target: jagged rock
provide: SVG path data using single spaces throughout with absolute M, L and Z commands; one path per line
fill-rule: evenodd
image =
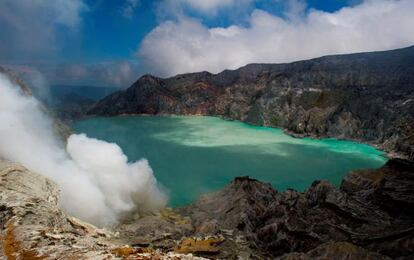
M 394 204 L 385 204 L 376 205 L 372 197 L 366 197 L 363 193 L 367 190 L 361 189 L 354 193 L 350 194 L 326 187 L 326 183 L 315 183 L 304 195 L 297 195 L 295 203 L 286 205 L 285 194 L 281 194 L 283 199 L 271 206 L 266 214 L 262 217 L 256 230 L 254 240 L 257 245 L 264 247 L 266 251 L 271 251 L 277 255 L 283 254 L 286 250 L 303 252 L 311 249 L 320 244 L 332 241 L 349 241 L 372 250 L 394 257 L 400 255 L 410 255 L 414 252 L 407 246 L 413 243 L 413 220 L 409 207 L 404 212 L 405 216 L 398 218 L 389 214 L 387 207 L 394 207 Z M 396 241 L 399 241 L 400 247 L 395 247 Z M 412 183 L 406 183 L 405 188 L 409 187 Z M 406 175 L 413 175 L 413 170 L 411 172 Z
M 156 216 L 149 216 L 131 221 L 131 223 L 122 224 L 116 228 L 128 244 L 143 243 L 162 250 L 175 250 L 179 252 L 190 252 L 205 257 L 217 259 L 252 259 L 263 259 L 264 255 L 260 252 L 252 249 L 246 236 L 255 225 L 252 219 L 264 213 L 266 208 L 275 198 L 276 191 L 268 184 L 264 184 L 247 177 L 238 177 L 230 185 L 221 191 L 203 196 L 200 200 L 189 206 L 168 211 Z M 217 240 L 200 239 L 195 242 L 194 237 L 209 238 L 220 238 L 220 243 L 215 243 L 212 248 L 208 243 Z M 206 246 L 209 250 L 204 250 Z
M 116 230 L 120 233 L 120 237 L 129 244 L 140 246 L 149 246 L 158 248 L 167 251 L 172 251 L 176 245 L 183 237 L 188 236 L 193 233 L 193 227 L 188 218 L 184 218 L 170 209 L 166 209 L 155 215 L 150 215 L 136 219 L 131 219 L 116 228 Z
M 88 113 L 95 115 L 150 114 L 213 115 L 260 125 L 272 126 L 284 128 L 288 133 L 300 136 L 323 137 L 332 137 L 362 141 L 377 145 L 388 152 L 414 159 L 414 46 L 391 51 L 329 56 L 315 59 L 284 64 L 251 64 L 236 70 L 226 70 L 218 74 L 213 74 L 206 72 L 185 74 L 163 79 L 148 75 L 142 77 L 126 90 L 117 92 L 99 101 Z
M 169 237 L 162 237 L 151 243 L 156 248 L 165 241 L 170 241 L 170 248 L 173 241 L 190 237 L 221 236 L 225 239 L 216 249 L 217 255 L 206 255 L 200 252 L 192 251 L 197 254 L 217 259 L 271 259 L 279 257 L 286 259 L 408 259 L 414 258 L 414 213 L 413 209 L 414 189 L 414 169 L 412 161 L 393 159 L 379 169 L 353 171 L 345 177 L 339 189 L 326 181 L 316 181 L 304 193 L 289 189 L 283 192 L 278 192 L 269 185 L 247 177 L 238 177 L 222 190 L 214 193 L 205 195 L 196 202 L 185 207 L 174 210 L 168 224 L 151 217 L 152 224 L 148 225 L 149 221 L 144 219 L 133 221 L 135 226 L 121 225 L 121 235 L 132 228 L 134 234 L 149 232 L 171 230 L 170 225 L 176 227 Z M 188 226 L 184 229 L 178 224 L 184 217 Z
M 189 238 L 184 238 L 174 249 L 175 252 L 185 254 L 191 253 L 200 254 L 218 254 L 220 251 L 218 247 L 217 246 L 222 243 L 226 240 L 222 237 L 195 238 L 191 237 Z
M 113 259 L 121 257 L 135 259 L 202 259 L 187 255 L 183 255 L 170 252 L 151 251 L 136 247 L 124 247 L 112 232 L 100 229 L 69 216 L 62 211 L 59 206 L 59 190 L 56 184 L 42 176 L 30 171 L 18 164 L 0 160 L 0 258 L 15 259 Z M 129 252 L 127 256 L 122 254 Z
M 31 172 L 20 165 L 4 161 L 0 161 L 0 220 L 1 252 L 10 259 L 27 258 L 65 259 L 68 255 L 83 258 L 97 258 L 114 257 L 148 259 L 192 259 L 196 256 L 176 254 L 189 252 L 202 256 L 219 259 L 264 259 L 280 257 L 284 259 L 322 259 L 326 258 L 351 259 L 359 258 L 370 259 L 411 259 L 414 255 L 414 213 L 412 209 L 413 198 L 414 168 L 412 162 L 394 159 L 378 170 L 353 171 L 345 178 L 339 189 L 324 181 L 315 181 L 308 190 L 302 193 L 292 190 L 278 192 L 269 185 L 246 177 L 239 177 L 221 191 L 206 195 L 196 202 L 186 207 L 178 209 L 168 209 L 158 214 L 135 219 L 116 227 L 117 235 L 107 230 L 102 230 L 67 215 L 59 208 L 59 190 L 54 183 L 41 176 Z
M 270 184 L 264 184 L 256 180 L 245 177 L 238 177 L 228 186 L 218 192 L 205 195 L 189 207 L 180 209 L 181 214 L 188 216 L 194 221 L 193 223 L 196 228 L 201 229 L 206 225 L 206 221 L 212 221 L 220 224 L 220 228 L 229 229 L 250 230 L 255 226 L 251 221 L 255 216 L 262 215 L 270 204 L 276 199 L 277 192 L 272 188 Z
M 57 258 L 70 255 L 87 257 L 97 257 L 105 253 L 106 247 L 104 239 L 111 235 L 107 232 L 99 230 L 65 215 L 60 209 L 58 205 L 59 190 L 55 184 L 47 179 L 37 174 L 30 172 L 21 165 L 0 161 L 0 198 L 1 220 L 1 236 L 3 237 L 2 250 L 7 258 L 12 259 L 27 256 L 31 256 L 39 258 Z
M 326 259 L 347 260 L 354 259 L 377 260 L 391 260 L 391 258 L 384 256 L 374 252 L 371 252 L 367 250 L 347 242 L 335 242 L 323 244 L 312 250 L 306 253 L 291 253 L 283 256 L 279 260 L 321 260 Z
M 365 170 L 351 172 L 344 180 L 339 190 L 326 181 L 315 181 L 307 191 L 303 193 L 292 190 L 287 190 L 281 193 L 273 190 L 271 186 L 245 177 L 236 179 L 228 186 L 218 193 L 207 195 L 195 203 L 181 210 L 182 214 L 188 214 L 191 218 L 195 227 L 210 219 L 217 220 L 218 225 L 217 229 L 233 229 L 236 235 L 242 235 L 255 250 L 256 255 L 276 257 L 292 252 L 305 253 L 325 243 L 346 241 L 355 245 L 344 244 L 340 247 L 328 246 L 328 255 L 337 253 L 339 258 L 342 251 L 349 248 L 349 254 L 366 254 L 375 259 L 376 254 L 366 252 L 371 251 L 385 257 L 379 259 L 414 256 L 414 215 L 412 201 L 414 197 L 414 168 L 412 162 L 396 159 L 389 161 L 385 166 L 377 170 Z M 366 249 L 362 251 L 358 247 Z M 337 246 L 342 244 L 333 244 Z
M 375 204 L 385 209 L 393 216 L 399 216 L 397 217 L 414 215 L 414 162 L 403 160 L 395 159 L 387 162 L 385 166 L 378 170 L 373 170 L 367 169 L 354 171 L 347 175 L 342 182 L 341 186 L 341 190 L 351 195 L 360 197 L 366 201 L 370 200 L 371 204 Z

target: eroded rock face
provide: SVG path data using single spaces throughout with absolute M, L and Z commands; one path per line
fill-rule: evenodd
M 66 216 L 60 209 L 58 205 L 59 190 L 55 184 L 49 180 L 37 174 L 30 172 L 20 165 L 3 161 L 0 161 L 0 197 L 1 221 L 2 251 L 8 259 L 19 259 L 19 257 L 32 256 L 36 259 L 41 259 L 45 257 L 56 258 L 63 257 L 69 255 L 94 257 L 103 254 L 105 250 L 105 245 L 97 246 L 98 242 L 105 239 L 109 235 L 77 220 Z
M 339 190 L 327 182 L 323 181 L 317 181 L 304 193 L 288 190 L 282 193 L 278 193 L 266 208 L 265 213 L 248 218 L 252 227 L 245 231 L 253 244 L 274 256 L 279 256 L 289 252 L 306 252 L 313 249 L 322 244 L 334 241 L 346 241 L 364 248 L 393 258 L 398 257 L 414 257 L 414 231 L 414 166 L 410 161 L 396 160 L 390 160 L 385 166 L 378 170 L 364 170 L 351 172 L 344 180 Z M 255 191 L 247 194 L 253 202 L 261 198 L 254 195 L 259 193 Z M 268 188 L 265 184 L 260 190 L 267 190 Z M 242 205 L 239 209 L 249 210 Z M 233 203 L 233 207 L 240 206 Z
M 317 181 L 304 193 L 291 190 L 278 192 L 269 185 L 246 177 L 239 177 L 221 191 L 203 196 L 200 200 L 184 208 L 162 211 L 158 214 L 127 222 L 115 228 L 116 233 L 100 229 L 69 216 L 59 208 L 59 190 L 53 182 L 14 163 L 0 161 L 0 252 L 9 259 L 63 259 L 76 256 L 81 259 L 125 258 L 130 259 L 197 259 L 194 255 L 183 255 L 179 253 L 192 253 L 199 256 L 216 259 L 267 259 L 271 258 L 300 259 L 412 259 L 414 255 L 414 165 L 410 161 L 394 159 L 378 170 L 363 170 L 353 171 L 345 177 L 339 189 L 324 181 Z
M 412 202 L 408 202 L 414 197 L 413 182 L 414 168 L 411 167 L 409 171 L 399 172 L 391 167 L 395 162 L 393 161 L 378 171 L 373 171 L 369 174 L 376 179 L 361 181 L 361 174 L 366 171 L 351 173 L 344 181 L 339 191 L 325 182 L 315 182 L 309 190 L 303 194 L 287 192 L 281 194 L 282 199 L 270 206 L 266 214 L 261 218 L 260 223 L 254 234 L 254 240 L 260 246 L 265 245 L 265 249 L 279 255 L 288 250 L 305 252 L 323 243 L 334 241 L 347 241 L 370 250 L 392 257 L 407 256 L 412 256 L 414 252 L 411 248 L 414 242 Z M 407 208 L 399 208 L 399 203 L 404 203 Z M 383 177 L 375 176 L 384 173 Z M 394 197 L 387 196 L 391 192 Z M 384 200 L 385 196 L 389 200 Z
M 391 260 L 392 258 L 387 257 L 374 252 L 372 252 L 347 242 L 335 242 L 323 244 L 310 251 L 306 253 L 292 253 L 284 255 L 279 259 L 283 260 L 314 260 L 335 259 L 339 260 L 352 259 L 378 260 Z
M 333 56 L 285 64 L 252 64 L 233 71 L 227 70 L 215 75 L 205 72 L 179 75 L 166 79 L 157 78 L 150 75 L 143 76 L 128 89 L 113 94 L 100 101 L 88 113 L 97 115 L 148 114 L 213 115 L 248 122 L 253 124 L 280 127 L 295 135 L 319 137 L 333 137 L 358 140 L 378 145 L 389 152 L 396 152 L 414 160 L 414 47 L 391 51 Z
M 143 225 L 150 229 L 162 230 L 165 235 L 147 243 L 157 247 L 161 245 L 168 246 L 164 241 L 170 241 L 182 237 L 205 237 L 212 236 L 225 238 L 223 242 L 217 246 L 218 254 L 207 256 L 211 258 L 224 259 L 235 259 L 241 256 L 247 259 L 271 259 L 280 257 L 290 259 L 412 259 L 414 254 L 414 166 L 410 161 L 394 159 L 378 170 L 359 170 L 349 173 L 344 179 L 339 189 L 325 181 L 315 181 L 308 190 L 302 193 L 291 189 L 279 193 L 269 185 L 246 177 L 239 177 L 221 191 L 203 196 L 200 200 L 184 208 L 176 209 L 174 214 L 181 216 L 170 219 L 167 223 L 178 223 L 173 228 L 156 221 L 148 226 L 148 220 L 135 220 L 135 239 L 141 238 L 139 231 Z M 185 218 L 185 229 L 184 225 L 181 218 Z M 120 233 L 127 231 L 130 226 Z
M 187 255 L 182 255 L 171 252 L 162 253 L 158 251 L 124 246 L 117 239 L 112 232 L 102 230 L 67 215 L 59 208 L 59 191 L 56 184 L 42 176 L 29 171 L 21 165 L 0 160 L 0 258 L 13 259 L 115 259 L 119 258 L 134 259 L 202 259 Z

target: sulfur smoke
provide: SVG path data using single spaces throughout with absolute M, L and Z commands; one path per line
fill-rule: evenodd
M 70 214 L 97 225 L 105 225 L 117 223 L 125 214 L 135 211 L 141 212 L 158 210 L 166 204 L 166 197 L 159 189 L 151 168 L 145 158 L 131 164 L 118 145 L 95 139 L 89 138 L 83 134 L 70 136 L 66 145 L 55 132 L 53 126 L 53 121 L 44 111 L 41 105 L 35 98 L 26 95 L 4 75 L 0 74 L 0 157 L 23 164 L 27 168 L 54 180 L 61 187 L 61 206 Z

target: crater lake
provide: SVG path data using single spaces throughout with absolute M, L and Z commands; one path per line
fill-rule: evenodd
M 294 138 L 284 133 L 281 129 L 248 125 L 241 122 L 224 120 L 216 117 L 196 116 L 120 116 L 118 117 L 96 117 L 74 122 L 73 127 L 77 133 L 84 133 L 91 137 L 117 143 L 123 150 L 131 162 L 144 158 L 148 160 L 158 181 L 170 198 L 170 206 L 183 206 L 196 200 L 200 195 L 221 189 L 237 176 L 247 176 L 271 183 L 273 187 L 280 191 L 290 188 L 302 191 L 309 187 L 314 180 L 327 180 L 338 186 L 343 178 L 350 170 L 362 168 L 378 168 L 387 161 L 385 154 L 371 146 L 355 142 L 329 139 Z

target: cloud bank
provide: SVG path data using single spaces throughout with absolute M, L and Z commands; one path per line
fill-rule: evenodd
M 145 159 L 130 164 L 118 145 L 90 138 L 83 134 L 70 136 L 66 147 L 53 130 L 53 122 L 46 114 L 36 99 L 22 94 L 18 86 L 13 85 L 4 75 L 0 74 L 0 157 L 23 164 L 29 169 L 49 177 L 59 185 L 62 191 L 61 204 L 68 213 L 97 225 L 106 225 L 115 223 L 125 214 L 135 211 L 141 212 L 158 210 L 166 204 L 166 196 L 159 190 L 151 168 Z
M 126 0 L 123 7 L 121 11 L 122 16 L 126 18 L 130 19 L 133 17 L 135 9 L 141 4 L 140 1 L 141 0 Z
M 211 15 L 215 15 L 220 9 L 225 8 L 237 6 L 235 7 L 239 8 L 243 7 L 248 4 L 249 4 L 254 1 L 252 0 L 179 0 L 178 3 L 182 4 L 180 5 L 188 6 L 194 10 L 198 11 L 199 12 Z
M 50 79 L 57 85 L 79 85 L 102 86 L 120 87 L 121 88 L 130 86 L 136 79 L 138 74 L 140 73 L 140 68 L 138 64 L 130 61 L 106 61 L 108 62 L 103 62 L 87 64 L 64 64 L 58 65 L 52 70 L 47 72 Z
M 26 1 L 16 0 L 2 0 L 0 3 L 0 57 L 2 62 L 22 60 L 25 61 L 37 58 L 45 59 L 45 56 L 53 56 L 63 43 L 68 38 L 69 32 L 76 32 L 80 25 L 81 21 L 81 13 L 87 10 L 86 4 L 81 0 L 55 0 L 51 1 L 47 0 Z M 65 34 L 64 38 L 61 34 Z
M 77 53 L 82 47 L 82 31 L 84 19 L 83 14 L 96 11 L 96 7 L 88 7 L 85 0 L 39 0 L 33 1 L 11 0 L 0 1 L 0 63 L 13 68 L 16 72 L 22 72 L 29 81 L 38 74 L 42 74 L 44 78 L 54 85 L 79 85 L 127 87 L 134 81 L 139 73 L 136 65 L 128 59 L 90 62 L 62 62 L 62 60 L 67 59 L 65 51 L 69 50 Z M 125 0 L 119 11 L 124 18 L 132 18 L 134 12 L 140 5 L 140 0 Z
M 216 73 L 226 69 L 234 69 L 249 63 L 279 63 L 311 58 L 331 54 L 346 53 L 392 49 L 414 44 L 414 0 L 367 0 L 358 5 L 343 8 L 334 13 L 330 13 L 311 9 L 305 12 L 301 6 L 301 2 L 293 3 L 284 18 L 256 9 L 251 15 L 247 26 L 234 25 L 227 27 L 208 28 L 200 21 L 182 14 L 175 20 L 164 21 L 145 37 L 137 52 L 137 56 L 149 72 L 161 76 L 170 76 L 180 73 L 192 72 L 205 70 Z M 201 10 L 210 8 L 199 6 Z

